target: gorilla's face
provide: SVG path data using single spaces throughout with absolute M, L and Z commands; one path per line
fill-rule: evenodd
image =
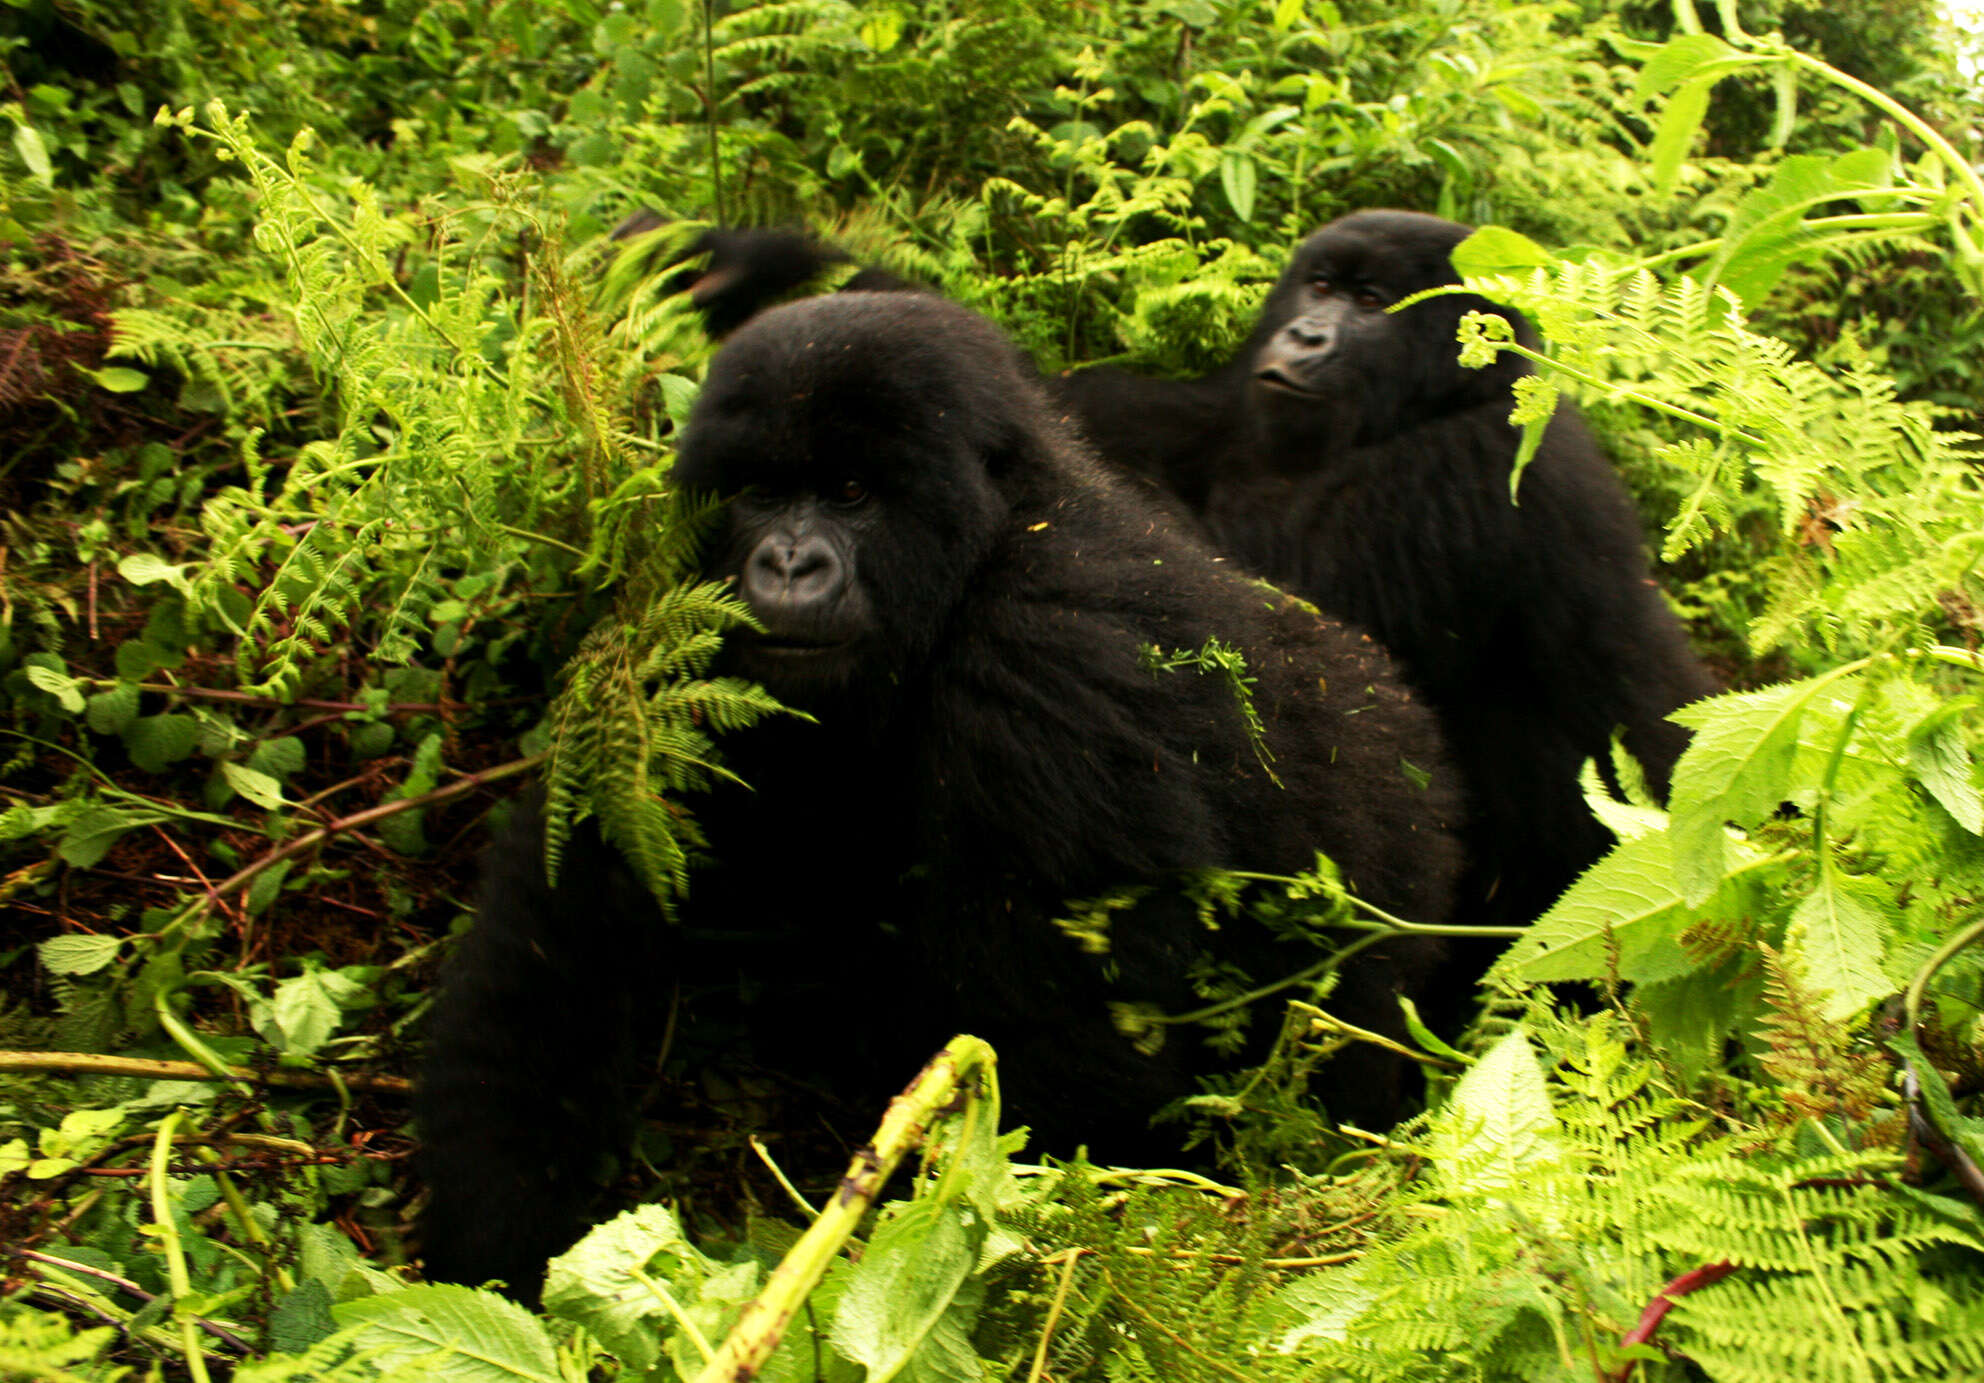
M 732 497 L 708 564 L 711 575 L 731 578 L 763 628 L 733 634 L 725 655 L 728 666 L 800 706 L 822 694 L 902 677 L 927 656 L 995 538 L 1008 508 L 993 478 L 1016 442 L 1001 391 L 1017 385 L 1008 345 L 968 313 L 933 299 L 853 293 L 791 304 L 754 318 L 718 355 L 683 440 L 675 476 L 683 486 Z
M 1282 440 L 1324 446 L 1370 445 L 1423 421 L 1474 406 L 1507 392 L 1513 366 L 1468 371 L 1458 364 L 1457 326 L 1464 312 L 1502 310 L 1471 294 L 1430 299 L 1393 313 L 1389 308 L 1418 292 L 1456 282 L 1450 255 L 1469 229 L 1431 216 L 1390 211 L 1357 213 L 1326 226 L 1303 243 L 1271 294 L 1249 348 L 1254 402 L 1273 434 Z

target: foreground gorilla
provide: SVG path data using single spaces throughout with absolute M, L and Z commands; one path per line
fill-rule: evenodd
M 1376 643 L 1230 570 L 1100 469 L 1059 432 L 1011 344 L 969 311 L 917 294 L 841 294 L 774 310 L 746 326 L 716 358 L 683 439 L 676 475 L 683 487 L 734 497 L 707 555 L 710 573 L 733 578 L 765 628 L 730 638 L 725 669 L 760 681 L 817 722 L 781 721 L 727 739 L 730 763 L 754 788 L 698 802 L 718 866 L 697 876 L 681 927 L 665 923 L 609 849 L 582 827 L 554 888 L 545 885 L 529 817 L 491 855 L 477 922 L 446 975 L 417 1106 L 431 1196 L 425 1247 L 430 1276 L 533 1289 L 544 1261 L 581 1231 L 592 1168 L 628 1127 L 626 1090 L 678 985 L 687 1022 L 712 931 L 740 937 L 732 967 L 810 975 L 827 994 L 809 1038 L 883 1094 L 955 1030 L 975 1031 L 997 1045 L 1009 1111 L 1052 1150 L 1119 1158 L 1148 1145 L 1147 1120 L 1210 1063 L 1188 1029 L 1145 1056 L 1115 1031 L 1108 1004 L 1132 1000 L 1175 1012 L 1199 1006 L 1189 969 L 1209 956 L 1267 980 L 1300 970 L 1316 953 L 1236 922 L 1209 933 L 1169 888 L 1112 917 L 1108 957 L 1088 956 L 1053 924 L 1065 902 L 1207 866 L 1292 872 L 1326 850 L 1361 896 L 1400 916 L 1444 918 L 1460 868 L 1457 792 L 1431 715 L 1401 688 Z M 1396 994 L 1417 991 L 1441 956 L 1422 939 L 1362 951 L 1329 1004 L 1350 1021 L 1397 1034 Z M 1404 1074 L 1387 1054 L 1360 1047 L 1329 1068 L 1331 1113 L 1375 1124 L 1397 1115 Z M 1201 650 L 1214 638 L 1244 653 L 1262 732 L 1255 738 L 1230 681 L 1192 669 L 1156 670 L 1146 650 Z
M 1214 546 L 1266 579 L 1377 635 L 1435 709 L 1472 800 L 1462 912 L 1468 922 L 1522 923 L 1536 917 L 1611 841 L 1584 803 L 1577 777 L 1586 758 L 1606 764 L 1615 728 L 1661 798 L 1687 736 L 1666 714 L 1716 689 L 1651 580 L 1631 499 L 1573 408 L 1561 405 L 1511 505 L 1508 482 L 1520 435 L 1508 423 L 1513 383 L 1529 366 L 1512 354 L 1479 371 L 1459 366 L 1455 327 L 1466 311 L 1499 313 L 1534 343 L 1522 317 L 1472 294 L 1434 298 L 1394 314 L 1385 309 L 1416 292 L 1457 281 L 1450 255 L 1469 228 L 1416 212 L 1372 211 L 1345 216 L 1305 240 L 1268 299 L 1252 336 L 1228 365 L 1201 380 L 1156 380 L 1105 367 L 1045 381 L 1104 458 L 1159 485 L 1199 515 Z M 802 284 L 842 256 L 789 232 L 730 232 L 704 242 L 728 323 Z M 754 265 L 777 261 L 776 283 Z

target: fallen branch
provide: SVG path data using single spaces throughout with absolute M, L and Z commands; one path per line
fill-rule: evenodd
M 781 1261 L 758 1296 L 744 1308 L 728 1336 L 696 1377 L 696 1383 L 750 1383 L 768 1361 L 793 1317 L 847 1241 L 905 1153 L 923 1140 L 931 1120 L 954 1103 L 960 1091 L 973 1089 L 973 1077 L 992 1068 L 996 1059 L 991 1047 L 978 1038 L 960 1034 L 935 1055 L 912 1084 L 892 1101 L 872 1142 L 857 1151 L 835 1194 Z
M 50 1051 L 0 1050 L 0 1073 L 60 1073 L 196 1081 L 238 1080 L 269 1087 L 309 1090 L 345 1088 L 369 1093 L 407 1095 L 413 1084 L 405 1077 L 356 1073 L 333 1076 L 314 1072 L 225 1066 L 223 1075 L 190 1061 L 135 1058 L 89 1053 Z

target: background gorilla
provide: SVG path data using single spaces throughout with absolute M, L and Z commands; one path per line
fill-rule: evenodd
M 1359 893 L 1392 912 L 1428 920 L 1445 916 L 1459 869 L 1457 793 L 1431 715 L 1401 689 L 1376 643 L 1228 569 L 1095 466 L 1056 429 L 1012 345 L 971 312 L 922 295 L 839 294 L 767 312 L 719 353 L 684 436 L 676 476 L 685 487 L 734 496 L 707 566 L 735 579 L 765 630 L 731 637 L 725 663 L 818 718 L 763 726 L 726 742 L 733 766 L 756 790 L 711 798 L 704 819 L 718 866 L 697 878 L 686 927 L 667 926 L 595 836 L 577 841 L 554 890 L 544 884 L 528 819 L 493 855 L 478 922 L 446 975 L 418 1105 L 432 1205 L 425 1229 L 430 1276 L 526 1284 L 580 1230 L 591 1168 L 625 1126 L 624 1082 L 684 968 L 707 962 L 695 925 L 716 922 L 751 940 L 746 964 L 820 972 L 836 1005 L 810 1039 L 844 1061 L 856 1036 L 878 1097 L 957 1029 L 996 1043 L 1010 1110 L 1064 1152 L 1080 1140 L 1113 1157 L 1148 1142 L 1147 1119 L 1207 1065 L 1201 1045 L 1181 1031 L 1155 1056 L 1140 1055 L 1111 1025 L 1112 999 L 1196 1007 L 1188 969 L 1210 950 L 1261 977 L 1291 974 L 1315 955 L 1238 924 L 1208 934 L 1185 901 L 1162 889 L 1113 921 L 1108 961 L 1086 955 L 1051 923 L 1068 900 L 1206 865 L 1291 872 L 1325 849 Z M 1398 1033 L 1395 993 L 1415 990 L 1439 959 L 1438 945 L 1394 942 L 1361 954 L 1331 1004 L 1353 1022 Z M 1395 1117 L 1403 1075 L 1389 1055 L 1361 1048 L 1326 1097 L 1334 1115 L 1374 1122 Z M 1257 744 L 1224 677 L 1152 669 L 1145 649 L 1200 649 L 1215 637 L 1245 653 L 1265 742 Z M 782 919 L 802 934 L 766 943 Z
M 1450 255 L 1469 228 L 1419 213 L 1371 210 L 1341 218 L 1304 241 L 1269 297 L 1253 334 L 1229 365 L 1197 381 L 1156 380 L 1105 367 L 1045 381 L 1105 459 L 1164 488 L 1201 517 L 1214 546 L 1272 582 L 1376 634 L 1435 708 L 1472 800 L 1465 920 L 1520 923 L 1536 917 L 1610 842 L 1577 788 L 1584 759 L 1606 764 L 1615 727 L 1662 798 L 1687 734 L 1666 713 L 1716 689 L 1651 581 L 1631 500 L 1573 408 L 1562 404 L 1511 505 L 1507 485 L 1520 434 L 1507 423 L 1513 383 L 1529 366 L 1507 353 L 1483 371 L 1459 366 L 1455 328 L 1466 311 L 1498 312 L 1535 340 L 1521 316 L 1470 294 L 1433 299 L 1392 315 L 1384 309 L 1417 291 L 1457 281 Z M 732 312 L 747 312 L 805 281 L 799 265 L 811 245 L 816 271 L 837 254 L 789 232 L 755 232 L 777 246 L 787 273 L 775 287 L 748 271 L 750 232 L 726 232 L 735 239 L 709 245 Z

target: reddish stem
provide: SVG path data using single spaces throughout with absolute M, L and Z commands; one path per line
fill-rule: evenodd
M 1678 1276 L 1663 1286 L 1643 1311 L 1635 1327 L 1621 1338 L 1621 1348 L 1627 1348 L 1648 1343 L 1678 1298 L 1722 1280 L 1737 1270 L 1737 1265 L 1724 1261 L 1703 1266 Z M 1628 1383 L 1638 1360 L 1629 1360 L 1609 1377 L 1608 1383 Z

